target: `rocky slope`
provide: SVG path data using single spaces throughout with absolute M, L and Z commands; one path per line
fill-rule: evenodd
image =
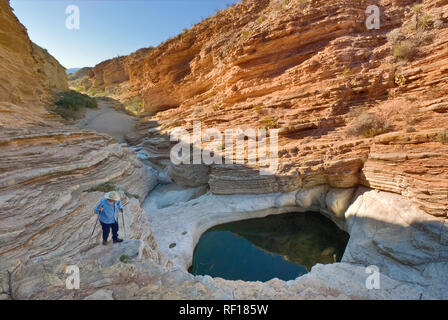
M 72 297 L 73 292 L 65 291 L 65 266 L 75 264 L 86 273 L 82 275 L 94 280 L 78 294 L 86 296 L 104 286 L 104 281 L 111 281 L 116 288 L 133 283 L 124 272 L 129 268 L 118 260 L 124 254 L 146 266 L 147 271 L 151 269 L 163 272 L 168 263 L 158 252 L 146 217 L 136 197 L 143 199 L 156 182 L 154 176 L 137 158 L 133 150 L 106 135 L 63 125 L 60 118 L 47 112 L 46 106 L 54 99 L 52 92 L 67 89 L 68 85 L 64 68 L 44 50 L 31 42 L 25 29 L 14 15 L 8 1 L 0 0 L 0 128 L 0 151 L 2 155 L 0 162 L 0 299 L 59 298 Z M 120 188 L 124 201 L 129 200 L 125 221 L 127 237 L 131 240 L 112 250 L 96 246 L 98 233 L 88 242 L 96 219 L 91 211 L 104 196 L 104 192 L 89 192 L 88 190 L 111 180 Z M 103 276 L 99 275 L 96 262 L 102 266 Z
M 181 125 L 191 131 L 193 120 L 201 121 L 203 128 L 214 127 L 221 130 L 239 127 L 246 128 L 279 127 L 280 165 L 276 178 L 256 179 L 258 172 L 243 172 L 214 166 L 207 181 L 217 194 L 290 191 L 300 186 L 309 187 L 325 183 L 335 187 L 351 187 L 361 184 L 375 189 L 394 192 L 406 196 L 431 215 L 446 217 L 448 205 L 447 155 L 448 146 L 438 141 L 438 137 L 448 125 L 447 101 L 448 59 L 448 7 L 445 1 L 427 0 L 418 8 L 413 1 L 377 1 L 381 11 L 381 29 L 368 31 L 365 26 L 367 1 L 346 1 L 342 4 L 323 1 L 266 1 L 244 1 L 207 19 L 151 51 L 98 65 L 90 76 L 93 82 L 113 84 L 122 76 L 129 89 L 121 99 L 126 100 L 131 95 L 143 98 L 145 111 L 156 115 L 145 119 L 148 127 L 156 127 L 160 139 L 167 140 L 172 129 Z M 387 122 L 387 133 L 375 137 L 351 136 L 349 129 L 357 126 L 358 117 L 364 113 L 374 114 L 381 122 Z M 400 49 L 409 42 L 413 50 L 402 58 Z M 246 174 L 253 175 L 253 179 L 241 179 Z M 237 189 L 234 184 L 235 178 L 241 182 Z M 134 63 L 120 63 L 130 58 Z

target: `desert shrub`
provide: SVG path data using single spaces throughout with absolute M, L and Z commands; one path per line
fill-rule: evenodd
M 274 9 L 277 10 L 282 10 L 287 8 L 291 5 L 293 1 L 291 0 L 279 0 L 274 2 Z M 298 5 L 301 2 L 306 2 L 306 0 L 301 0 L 297 1 L 297 0 L 295 1 L 299 2 Z M 292 5 L 296 5 L 297 4 L 295 3 Z
M 399 41 L 392 46 L 392 54 L 395 58 L 407 60 L 411 59 L 415 56 L 417 52 L 417 48 L 415 43 L 411 40 L 407 39 L 408 40 Z
M 74 90 L 81 93 L 81 92 L 85 91 L 85 87 L 81 85 L 79 85 L 75 87 Z
M 342 73 L 345 78 L 346 78 L 350 77 L 354 75 L 354 71 L 353 73 L 352 69 L 348 68 L 345 68 Z
M 96 100 L 86 95 L 73 90 L 59 92 L 58 96 L 59 98 L 55 105 L 54 111 L 60 115 L 67 120 L 71 120 L 76 119 L 84 108 L 97 108 L 98 104 Z
M 262 111 L 262 106 L 260 105 L 255 105 L 253 106 L 252 107 L 253 111 L 259 114 L 262 113 L 263 109 Z
M 396 29 L 394 30 L 393 30 L 387 34 L 387 39 L 389 43 L 393 46 L 399 41 L 402 36 L 401 34 L 401 30 L 400 29 Z
M 97 192 L 95 191 L 103 192 L 107 193 L 105 192 L 117 191 L 118 189 L 114 182 L 110 181 L 104 183 L 88 189 L 84 192 Z
M 140 196 L 136 194 L 129 193 L 128 191 L 124 190 L 124 194 L 127 196 L 125 197 L 132 198 L 140 199 Z
M 419 13 L 421 11 L 422 5 L 423 4 L 414 4 L 412 8 L 412 10 L 414 13 L 415 14 Z
M 416 107 L 411 107 L 405 111 L 403 115 L 405 120 L 407 124 L 408 125 L 410 126 L 418 124 L 419 120 L 418 118 L 419 114 L 419 109 Z
M 421 27 L 426 28 L 430 28 L 432 26 L 434 21 L 430 15 L 425 14 L 421 16 L 420 16 L 418 20 L 418 26 Z
M 266 129 L 271 129 L 278 128 L 278 122 L 279 118 L 278 117 L 274 117 L 268 116 L 261 120 L 261 122 Z
M 394 78 L 395 82 L 397 85 L 401 86 L 406 84 L 406 79 L 403 75 L 397 74 L 396 74 Z
M 375 115 L 370 113 L 363 113 L 357 118 L 353 121 L 347 131 L 348 135 L 355 136 L 361 136 L 366 138 L 369 137 L 373 137 L 387 132 L 390 130 L 390 126 L 384 121 Z
M 84 191 L 85 192 L 103 192 L 105 193 L 113 191 L 123 191 L 127 198 L 135 198 L 140 199 L 140 196 L 135 194 L 130 193 L 126 190 L 115 185 L 115 183 L 111 181 L 109 181 L 90 188 Z
M 129 112 L 134 115 L 136 115 L 140 114 L 143 110 L 143 101 L 140 97 L 136 97 L 133 99 L 125 106 L 125 110 Z
M 411 18 L 409 23 L 408 26 L 410 30 L 424 29 L 428 29 L 429 28 L 433 25 L 434 21 L 434 19 L 429 15 L 423 12 L 422 11 L 422 5 L 420 4 L 416 4 L 412 9 L 414 14 Z
M 444 130 L 438 134 L 437 139 L 440 143 L 444 144 L 448 144 L 448 129 L 446 129 Z
M 105 90 L 92 89 L 87 93 L 91 96 L 96 97 L 106 96 L 106 94 Z
M 246 39 L 250 36 L 251 32 L 248 30 L 243 30 L 241 33 L 241 35 L 242 39 Z
M 121 255 L 119 259 L 122 263 L 129 263 L 133 260 L 127 255 Z
M 257 24 L 260 24 L 267 20 L 267 17 L 264 15 L 262 15 L 258 17 L 256 21 Z

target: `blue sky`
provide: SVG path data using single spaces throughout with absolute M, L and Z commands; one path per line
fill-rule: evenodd
M 45 48 L 67 68 L 93 66 L 106 59 L 131 53 L 142 47 L 155 46 L 209 16 L 215 14 L 216 10 L 225 8 L 230 4 L 237 2 L 237 0 L 69 0 L 11 0 L 11 4 L 17 17 L 26 28 L 32 41 Z M 66 28 L 65 23 L 67 17 L 66 6 L 75 4 L 80 8 L 80 30 L 70 30 Z

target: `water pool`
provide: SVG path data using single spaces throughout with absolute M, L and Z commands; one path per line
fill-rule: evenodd
M 349 238 L 348 234 L 340 229 L 329 219 L 317 213 L 289 213 L 256 219 L 252 219 L 229 223 L 214 227 L 202 235 L 195 249 L 193 260 L 193 264 L 188 271 L 196 275 L 207 275 L 232 280 L 259 281 L 267 281 L 273 278 L 278 278 L 284 280 L 291 280 L 310 271 L 311 267 L 317 263 L 326 264 L 340 261 Z

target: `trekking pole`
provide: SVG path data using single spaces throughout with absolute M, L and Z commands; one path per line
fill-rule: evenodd
M 124 237 L 126 237 L 126 231 L 124 219 L 124 212 L 122 212 L 122 221 L 124 232 Z M 123 210 L 124 208 L 129 202 L 130 201 L 128 201 L 127 203 L 123 205 Z
M 95 223 L 92 233 L 89 239 L 88 245 L 90 245 L 91 239 L 93 235 L 96 228 L 96 226 L 98 222 L 99 218 L 99 213 Z
M 121 216 L 122 214 L 122 221 L 124 233 L 124 237 L 126 237 L 126 230 L 124 220 L 124 213 L 122 212 Z

